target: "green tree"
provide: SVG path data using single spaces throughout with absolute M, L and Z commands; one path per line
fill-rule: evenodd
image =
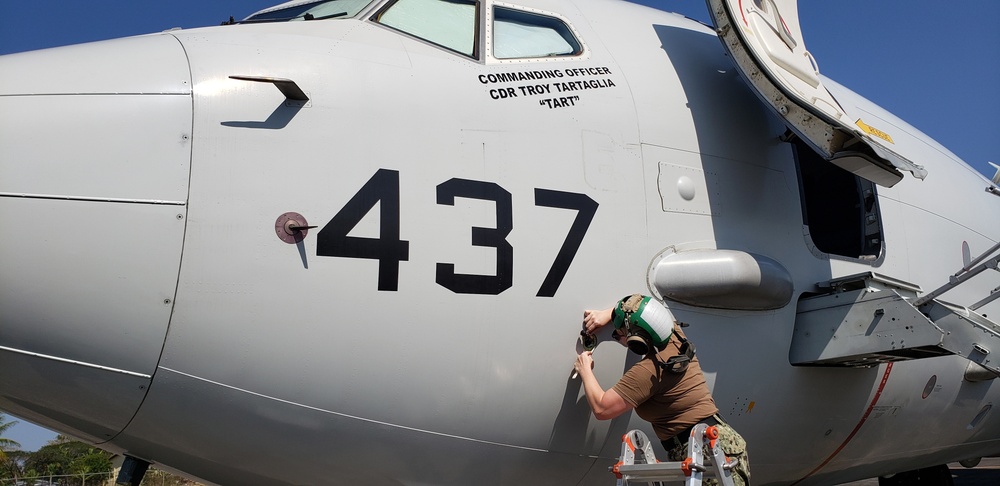
M 13 478 L 15 483 L 21 477 L 23 460 L 19 450 L 21 446 L 19 443 L 9 438 L 3 437 L 13 425 L 17 424 L 17 421 L 7 421 L 5 414 L 0 414 L 0 476 Z
M 0 478 L 4 478 L 9 478 L 9 483 L 0 479 L 0 484 L 15 484 L 25 477 L 23 465 L 29 454 L 29 453 L 19 450 L 17 451 L 6 451 L 4 460 L 0 462 Z
M 70 462 L 68 466 L 70 473 L 81 476 L 81 484 L 103 484 L 107 476 L 96 476 L 99 474 L 106 474 L 112 471 L 109 453 L 95 448 L 88 448 L 85 452 L 73 458 Z
M 141 486 L 201 486 L 201 484 L 191 480 L 178 476 L 169 473 L 155 468 L 150 468 L 146 474 L 142 481 Z
M 54 444 L 50 443 L 31 454 L 24 464 L 27 476 L 48 477 L 69 474 L 68 467 L 70 460 L 65 450 L 58 444 Z
M 79 441 L 73 441 L 61 436 L 32 454 L 24 462 L 25 476 L 47 478 L 51 481 L 54 476 L 73 475 L 78 475 L 81 480 L 71 483 L 76 485 L 83 484 L 93 485 L 102 484 L 107 477 L 99 474 L 104 473 L 110 473 L 112 469 L 110 461 L 111 454 L 100 450 Z
M 19 422 L 15 421 L 7 422 L 5 414 L 0 414 L 0 460 L 3 460 L 7 452 L 19 450 L 21 446 L 18 442 L 3 436 L 7 433 L 10 428 Z

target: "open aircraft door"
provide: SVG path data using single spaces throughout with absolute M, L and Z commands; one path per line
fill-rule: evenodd
M 726 49 L 734 59 L 739 70 L 760 98 L 783 118 L 790 129 L 804 140 L 826 160 L 855 174 L 883 186 L 891 187 L 902 179 L 904 169 L 922 180 L 927 174 L 924 169 L 891 150 L 887 145 L 892 143 L 888 135 L 867 125 L 859 118 L 852 117 L 823 85 L 816 62 L 806 49 L 799 24 L 796 0 L 707 0 L 718 34 Z

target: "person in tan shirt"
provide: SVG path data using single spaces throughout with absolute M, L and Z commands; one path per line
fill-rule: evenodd
M 742 437 L 719 417 L 718 411 L 693 348 L 667 308 L 651 297 L 635 294 L 620 300 L 613 308 L 601 310 L 585 310 L 584 315 L 584 332 L 592 335 L 605 325 L 614 322 L 614 337 L 632 351 L 644 356 L 642 360 L 633 365 L 611 389 L 605 390 L 598 381 L 593 371 L 594 363 L 591 350 L 579 354 L 574 366 L 582 379 L 588 403 L 597 419 L 604 420 L 612 419 L 634 409 L 639 417 L 649 422 L 666 450 L 670 461 L 680 461 L 686 457 L 688 440 L 692 428 L 699 423 L 714 425 L 720 433 L 720 443 L 729 460 L 738 459 L 733 478 L 736 485 L 748 485 L 750 476 L 746 444 Z M 710 485 L 718 483 L 712 478 L 703 484 Z

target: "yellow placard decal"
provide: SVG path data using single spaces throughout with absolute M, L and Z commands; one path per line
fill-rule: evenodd
M 856 120 L 856 125 L 863 131 L 868 134 L 882 139 L 890 143 L 894 144 L 891 136 L 885 132 L 866 124 L 860 119 Z

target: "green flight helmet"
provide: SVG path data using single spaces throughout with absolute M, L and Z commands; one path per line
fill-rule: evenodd
M 634 294 L 620 300 L 613 309 L 612 316 L 612 321 L 616 329 L 622 332 L 626 337 L 626 344 L 631 351 L 644 356 L 649 354 L 654 350 L 662 350 L 672 335 L 675 319 L 671 312 L 659 302 L 651 297 L 638 294 Z

